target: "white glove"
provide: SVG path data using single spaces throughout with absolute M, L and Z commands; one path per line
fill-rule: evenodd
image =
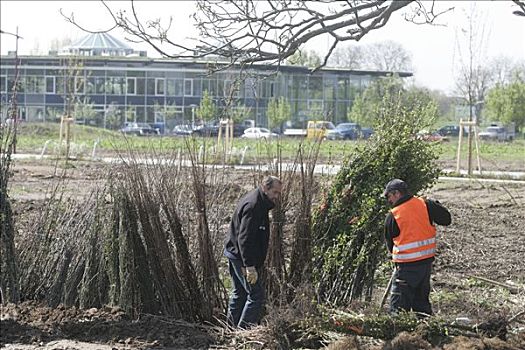
M 248 267 L 246 267 L 246 279 L 248 282 L 248 283 L 252 284 L 252 285 L 256 283 L 258 279 L 258 274 L 256 268 L 252 266 Z

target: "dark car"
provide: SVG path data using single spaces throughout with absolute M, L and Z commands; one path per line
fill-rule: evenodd
M 150 125 L 146 123 L 129 122 L 124 124 L 124 126 L 120 131 L 125 134 L 130 135 L 145 136 L 154 135 L 158 135 L 159 131 Z
M 219 129 L 219 125 L 214 123 L 209 123 L 211 124 L 207 124 L 196 126 L 193 131 L 193 134 L 199 136 L 218 136 Z
M 437 130 L 437 133 L 441 135 L 442 136 L 459 136 L 460 127 L 455 125 L 446 125 Z M 468 129 L 463 131 L 464 134 L 468 134 Z
M 234 124 L 233 135 L 235 137 L 241 137 L 244 133 L 244 131 L 248 128 L 244 125 L 242 125 L 236 124 L 235 126 Z
M 361 128 L 361 135 L 363 139 L 367 139 L 371 137 L 373 133 L 373 129 L 372 128 L 368 128 L 365 127 Z
M 214 137 L 218 136 L 219 130 L 219 123 L 209 123 L 211 124 L 206 124 L 198 126 L 193 130 L 193 135 L 204 136 L 214 136 Z M 236 124 L 233 128 L 233 136 L 238 137 L 242 136 L 247 128 L 245 125 Z M 222 125 L 222 134 L 224 135 L 226 131 L 225 125 Z
M 355 140 L 362 137 L 361 128 L 359 124 L 355 123 L 340 123 L 332 130 L 327 135 L 327 139 L 338 139 L 351 140 Z

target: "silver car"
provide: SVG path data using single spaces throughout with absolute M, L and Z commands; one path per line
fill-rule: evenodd
M 123 133 L 129 135 L 145 136 L 154 135 L 159 135 L 159 131 L 148 124 L 147 123 L 129 122 L 130 123 L 125 123 L 124 127 L 119 130 Z

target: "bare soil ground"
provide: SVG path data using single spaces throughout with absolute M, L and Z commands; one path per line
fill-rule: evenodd
M 439 229 L 438 255 L 433 276 L 433 290 L 431 296 L 436 315 L 463 322 L 471 325 L 499 317 L 509 321 L 507 340 L 457 337 L 452 343 L 444 345 L 443 349 L 525 349 L 525 254 L 525 184 L 494 184 L 472 180 L 468 182 L 439 182 L 426 195 L 438 199 L 449 208 L 453 216 L 453 225 Z M 268 348 L 269 344 L 257 338 L 257 331 L 241 337 L 218 327 L 192 324 L 159 316 L 145 315 L 134 321 L 116 307 L 84 310 L 60 307 L 52 309 L 31 300 L 18 305 L 4 305 L 1 309 L 1 327 L 0 346 L 10 349 L 130 349 L 247 348 Z M 45 197 L 52 189 L 60 172 L 51 162 L 20 161 L 15 164 L 10 182 L 17 227 L 22 230 L 29 213 L 40 208 Z M 401 334 L 391 342 L 354 337 L 344 338 L 331 345 L 331 349 L 415 349 L 430 348 L 421 343 L 417 334 Z M 87 162 L 72 165 L 68 170 L 65 185 L 80 196 L 103 174 L 105 165 Z M 379 298 L 384 286 L 378 285 L 377 292 Z

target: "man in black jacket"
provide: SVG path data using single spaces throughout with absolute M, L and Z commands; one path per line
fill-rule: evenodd
M 260 278 L 261 270 L 265 262 L 269 242 L 270 232 L 268 212 L 273 208 L 281 193 L 282 183 L 277 177 L 269 176 L 262 181 L 261 185 L 241 198 L 232 217 L 228 236 L 225 241 L 224 255 L 229 259 L 229 271 L 232 279 L 233 289 L 229 303 L 227 319 L 231 326 L 245 329 L 258 323 L 265 299 L 265 290 Z
M 420 314 L 431 315 L 433 311 L 429 300 L 430 288 L 430 278 L 432 263 L 434 259 L 436 248 L 436 233 L 435 224 L 448 226 L 451 222 L 451 216 L 448 210 L 437 201 L 411 195 L 408 190 L 408 185 L 400 179 L 393 179 L 387 184 L 383 194 L 393 207 L 387 216 L 385 222 L 385 238 L 387 247 L 395 264 L 395 269 L 392 281 L 390 312 L 394 314 L 400 310 L 413 311 Z

